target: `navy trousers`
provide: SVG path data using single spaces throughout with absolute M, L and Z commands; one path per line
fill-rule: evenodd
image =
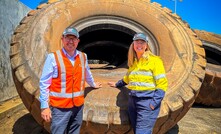
M 152 134 L 153 128 L 155 124 L 157 118 L 160 110 L 160 106 L 157 106 L 153 111 L 150 107 L 150 101 L 153 99 L 146 97 L 137 97 L 129 96 L 129 101 L 128 107 L 129 115 L 131 123 L 132 126 L 135 134 Z
M 80 128 L 82 123 L 83 117 L 83 106 L 84 108 L 83 104 L 82 106 L 70 108 L 59 108 L 51 107 L 52 114 L 51 129 L 51 133 L 54 134 L 79 134 L 80 132 Z

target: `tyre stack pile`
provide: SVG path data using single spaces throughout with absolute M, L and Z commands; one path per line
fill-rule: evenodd
M 219 35 L 212 33 L 204 31 L 194 30 L 202 42 L 206 52 L 207 65 L 206 66 L 206 74 L 202 85 L 198 96 L 195 102 L 196 103 L 203 104 L 209 106 L 217 107 L 221 107 L 221 58 L 220 60 L 221 54 L 221 35 Z

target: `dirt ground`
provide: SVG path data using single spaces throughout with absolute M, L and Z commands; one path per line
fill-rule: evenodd
M 221 108 L 215 108 L 196 105 L 194 105 L 188 112 L 185 116 L 185 117 L 181 119 L 175 127 L 170 130 L 167 134 L 221 134 Z M 0 134 L 48 134 L 48 132 L 38 125 L 29 112 L 24 108 L 19 111 L 15 113 L 11 116 L 9 117 L 5 117 L 0 123 Z
M 205 107 L 207 106 L 197 105 L 196 104 L 192 106 L 192 107 L 184 117 L 178 122 L 176 126 L 170 130 L 167 134 L 221 134 L 221 108 Z

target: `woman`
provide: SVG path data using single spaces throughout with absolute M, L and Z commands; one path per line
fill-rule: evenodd
M 167 78 L 166 78 L 164 66 L 162 60 L 157 56 L 151 53 L 150 49 L 148 45 L 148 37 L 143 33 L 138 33 L 134 35 L 133 42 L 130 46 L 128 54 L 128 64 L 129 68 L 127 73 L 121 81 L 120 79 L 117 83 L 113 82 L 108 82 L 108 85 L 112 87 L 120 87 L 128 85 L 129 93 L 129 99 L 128 108 L 130 120 L 135 134 L 151 134 L 158 115 L 160 110 L 160 105 L 168 86 Z

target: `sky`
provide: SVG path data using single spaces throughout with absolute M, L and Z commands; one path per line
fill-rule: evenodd
M 155 2 L 159 3 L 163 6 L 161 7 L 166 7 L 170 9 L 174 12 L 175 12 L 175 7 L 176 7 L 176 14 L 180 16 L 184 21 L 188 22 L 188 23 L 192 29 L 204 30 L 208 32 L 212 32 L 216 34 L 221 34 L 221 0 L 151 0 L 151 2 Z M 19 0 L 23 3 L 32 9 L 35 9 L 41 1 L 48 1 L 46 0 Z M 176 6 L 175 5 L 177 2 Z

